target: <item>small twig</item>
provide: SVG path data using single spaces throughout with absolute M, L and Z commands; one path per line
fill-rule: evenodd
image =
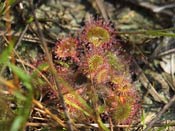
M 14 48 L 16 50 L 21 42 L 29 26 L 29 24 L 27 24 L 24 29 L 22 33 L 21 33 L 19 38 Z
M 33 100 L 33 104 L 34 104 L 41 109 L 44 110 L 45 113 L 49 115 L 49 116 L 63 127 L 67 127 L 66 126 L 62 120 L 57 117 L 57 116 L 53 114 L 46 108 L 38 101 L 34 99 Z
M 6 86 L 11 90 L 9 91 L 16 89 L 17 87 L 3 78 L 4 77 L 0 77 L 0 83 Z
M 153 86 L 149 81 L 140 67 L 137 63 L 138 62 L 134 61 L 135 65 L 138 70 L 140 74 L 139 75 L 139 79 L 143 85 L 148 91 L 154 99 L 155 100 L 159 102 L 163 102 L 165 104 L 168 102 L 162 98 L 158 93 Z
M 47 121 L 48 119 L 47 118 L 39 117 L 32 117 L 33 120 L 38 120 L 45 121 L 43 120 Z
M 155 118 L 148 124 L 146 129 L 143 130 L 146 131 L 147 131 L 151 129 L 154 125 L 160 118 L 163 114 L 165 111 L 166 113 L 166 109 L 167 111 L 169 107 L 171 107 L 175 100 L 175 94 L 170 100 L 163 108 L 157 115 L 156 118 Z
M 104 5 L 104 1 L 102 0 L 96 0 L 97 5 L 99 9 L 100 10 L 102 15 L 105 20 L 109 20 L 109 17 L 106 10 Z
M 27 121 L 26 126 L 39 127 L 44 126 L 48 126 L 48 123 L 38 123 L 28 122 Z
M 112 124 L 112 120 L 113 119 L 109 118 L 110 127 L 110 131 L 114 131 L 113 127 L 114 128 L 113 122 Z

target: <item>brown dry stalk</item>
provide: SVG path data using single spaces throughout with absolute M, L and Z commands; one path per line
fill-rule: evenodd
M 38 127 L 43 126 L 48 126 L 48 124 L 46 123 L 39 123 L 28 122 L 27 121 L 26 126 Z
M 106 9 L 104 5 L 104 1 L 102 0 L 96 0 L 97 5 L 99 9 L 100 10 L 103 17 L 106 21 L 109 20 L 109 17 Z
M 160 119 L 164 112 L 166 112 L 172 105 L 175 101 L 175 94 L 170 100 L 163 108 L 156 116 L 152 121 L 148 124 L 146 129 L 143 130 L 145 131 L 149 131 L 159 119 Z
M 6 86 L 11 90 L 17 89 L 15 88 L 17 87 L 10 82 L 1 77 L 0 78 L 0 83 Z
M 35 10 L 34 11 L 33 1 L 31 0 L 30 1 L 29 0 L 32 12 L 36 26 L 38 31 L 39 37 L 41 41 L 41 43 L 44 49 L 46 56 L 48 60 L 48 62 L 51 72 L 55 79 L 58 93 L 60 98 L 60 100 L 64 110 L 65 117 L 67 120 L 67 127 L 69 131 L 73 131 L 73 128 L 71 120 L 67 110 L 67 108 L 62 94 L 61 91 L 59 84 L 60 82 L 58 78 L 59 78 L 58 74 L 57 73 L 53 63 L 52 58 L 49 52 L 46 41 L 45 42 L 44 36 L 40 28 L 40 25 L 36 17 Z
M 32 101 L 34 105 L 35 105 L 39 108 L 43 110 L 44 110 L 44 112 L 48 115 L 60 125 L 63 127 L 67 127 L 66 126 L 62 120 L 57 117 L 57 116 L 53 114 L 46 108 L 42 105 L 42 103 L 34 99 L 32 100 L 34 101 Z
M 10 12 L 11 14 L 10 9 L 10 0 L 6 0 L 5 2 L 6 4 L 5 8 L 6 6 L 5 18 L 6 16 L 6 31 L 8 35 L 7 38 L 8 43 L 13 46 L 14 44 L 12 40 L 11 31 L 11 17 Z M 19 79 L 17 75 L 14 73 L 13 72 L 14 78 L 14 83 L 18 88 L 19 83 Z M 14 65 L 16 62 L 14 52 L 12 52 L 11 55 L 11 61 Z

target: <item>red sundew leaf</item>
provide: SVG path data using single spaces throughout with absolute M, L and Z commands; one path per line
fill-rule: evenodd
M 69 57 L 73 58 L 75 61 L 79 61 L 77 57 L 77 50 L 78 40 L 74 38 L 68 37 L 69 38 L 65 38 L 57 42 L 54 52 L 56 56 L 56 57 L 60 58 L 64 58 L 62 59 Z
M 108 21 L 105 21 L 101 19 L 95 20 L 91 19 L 89 23 L 88 21 L 85 25 L 83 30 L 81 34 L 81 40 L 85 42 L 85 43 L 89 43 L 93 45 L 95 47 L 100 47 L 105 48 L 109 46 L 113 43 L 115 43 L 115 36 L 116 32 L 114 28 L 112 28 L 112 24 Z

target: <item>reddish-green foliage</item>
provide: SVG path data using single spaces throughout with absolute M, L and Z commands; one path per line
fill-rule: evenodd
M 88 110 L 86 104 L 93 108 L 93 105 L 104 108 L 101 110 L 94 110 L 100 114 L 102 120 L 108 121 L 109 119 L 113 120 L 113 123 L 124 124 L 131 124 L 138 118 L 137 115 L 139 111 L 139 105 L 138 103 L 139 99 L 137 91 L 134 88 L 130 80 L 129 61 L 124 58 L 126 58 L 125 54 L 121 52 L 121 48 L 120 44 L 117 39 L 115 30 L 110 23 L 105 21 L 101 19 L 96 20 L 98 21 L 92 20 L 86 23 L 81 32 L 77 38 L 70 37 L 59 40 L 56 44 L 54 50 L 54 55 L 56 59 L 54 62 L 58 72 L 57 73 L 65 80 L 66 84 L 60 84 L 62 92 L 66 101 L 67 107 L 71 117 L 76 122 L 86 122 L 90 120 L 95 121 Z M 78 98 L 73 92 L 75 91 L 77 95 L 81 96 L 82 100 L 77 99 Z M 59 100 L 55 100 L 54 99 L 55 105 L 60 105 Z M 67 85 L 71 85 L 74 91 L 71 91 Z M 53 96 L 55 94 L 48 88 Z M 58 110 L 63 110 L 58 106 L 57 106 Z M 54 100 L 50 97 L 48 99 Z M 82 102 L 83 99 L 86 103 Z
M 77 51 L 77 46 L 78 42 L 77 39 L 73 38 L 69 37 L 71 38 L 65 38 L 61 40 L 56 43 L 55 51 L 53 52 L 55 52 L 55 56 L 59 58 L 64 58 L 62 59 L 69 57 L 73 58 L 74 60 L 78 60 L 77 57 L 77 53 L 76 49 Z
M 113 27 L 112 29 L 112 24 L 109 22 L 105 21 L 101 19 L 94 21 L 96 20 L 91 19 L 90 21 L 86 23 L 81 34 L 81 39 L 83 42 L 92 44 L 92 46 L 96 47 L 101 48 L 101 47 L 105 49 L 105 48 L 109 47 L 113 43 L 115 43 L 115 33 L 116 33 L 114 29 Z

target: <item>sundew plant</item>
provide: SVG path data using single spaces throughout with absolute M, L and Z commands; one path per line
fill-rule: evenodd
M 80 32 L 77 33 L 77 36 L 73 37 L 67 37 L 59 40 L 56 44 L 53 52 L 55 57 L 54 61 L 56 67 L 59 74 L 63 76 L 70 85 L 74 85 L 73 88 L 75 91 L 93 110 L 90 114 L 96 112 L 95 114 L 104 122 L 106 123 L 112 120 L 112 123 L 119 124 L 130 124 L 134 123 L 138 119 L 139 105 L 139 97 L 138 93 L 132 85 L 129 67 L 131 63 L 131 59 L 126 53 L 122 47 L 122 43 L 119 42 L 122 41 L 117 38 L 117 31 L 113 27 L 111 23 L 100 19 L 96 20 L 92 19 L 88 22 L 87 22 Z M 68 111 L 71 117 L 75 123 L 90 122 L 96 122 L 92 115 L 88 116 L 84 111 L 88 111 L 83 103 L 67 90 L 67 87 L 63 85 L 61 88 L 64 94 L 65 92 L 64 98 L 68 101 L 67 104 Z
M 11 121 L 11 131 L 16 131 L 25 129 L 34 130 L 38 129 L 49 130 L 56 130 L 54 129 L 63 130 L 78 130 L 82 128 L 90 128 L 86 125 L 96 124 L 100 130 L 109 130 L 109 126 L 105 126 L 106 123 L 122 125 L 124 124 L 131 125 L 139 121 L 139 111 L 140 107 L 139 102 L 139 97 L 138 93 L 132 84 L 130 67 L 132 59 L 128 55 L 123 48 L 122 41 L 118 36 L 117 32 L 113 27 L 112 23 L 99 18 L 95 20 L 91 18 L 91 20 L 85 23 L 81 30 L 72 36 L 70 35 L 58 40 L 55 44 L 49 51 L 55 72 L 53 73 L 49 64 L 48 63 L 48 59 L 46 55 L 37 56 L 37 59 L 31 61 L 27 64 L 23 61 L 19 61 L 17 62 L 28 67 L 25 71 L 8 61 L 8 56 L 10 56 L 13 49 L 13 43 L 2 55 L 1 63 L 7 63 L 6 66 L 10 68 L 14 74 L 19 77 L 19 81 L 15 87 L 12 83 L 1 78 L 0 81 L 3 85 L 7 86 L 9 90 L 9 95 L 11 95 L 17 99 L 17 111 L 14 112 L 15 116 Z M 83 126 L 78 126 L 79 123 Z

